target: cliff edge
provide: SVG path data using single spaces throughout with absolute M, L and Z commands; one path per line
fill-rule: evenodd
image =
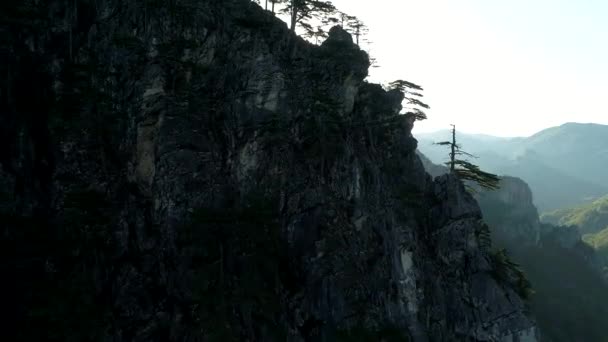
M 0 71 L 8 77 L 0 86 L 0 205 L 2 225 L 3 277 L 10 282 L 2 310 L 9 336 L 17 340 L 100 341 L 332 341 L 365 338 L 372 341 L 395 337 L 413 341 L 537 341 L 537 331 L 514 285 L 493 276 L 496 265 L 479 239 L 484 225 L 479 207 L 459 181 L 445 174 L 432 181 L 415 152 L 417 143 L 411 134 L 412 123 L 399 114 L 403 94 L 364 81 L 370 61 L 345 31 L 335 27 L 322 46 L 314 46 L 293 35 L 283 23 L 247 0 L 155 1 L 51 1 L 3 3 L 12 19 L 2 32 Z

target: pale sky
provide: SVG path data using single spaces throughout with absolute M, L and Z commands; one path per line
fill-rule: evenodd
M 377 58 L 380 68 L 371 69 L 370 80 L 382 82 L 403 79 L 419 84 L 424 88 L 425 100 L 431 107 L 426 121 L 417 123 L 414 132 L 425 132 L 448 128 L 452 122 L 463 132 L 488 134 L 500 136 L 526 136 L 548 127 L 568 122 L 591 122 L 608 124 L 608 0 L 332 0 L 339 9 L 362 19 L 370 29 L 371 55 Z

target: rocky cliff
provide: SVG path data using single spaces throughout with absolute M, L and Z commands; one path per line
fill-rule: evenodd
M 3 292 L 2 318 L 9 340 L 94 341 L 314 341 L 402 339 L 416 341 L 536 341 L 537 331 L 512 283 L 494 275 L 497 267 L 479 238 L 483 225 L 480 208 L 458 180 L 446 175 L 432 181 L 416 154 L 411 122 L 399 114 L 403 94 L 364 82 L 370 62 L 345 31 L 335 28 L 323 46 L 313 46 L 290 33 L 284 24 L 247 0 L 200 1 L 3 1 L 0 66 L 5 81 L 0 86 L 0 218 L 2 222 L 2 271 L 9 288 Z
M 500 190 L 494 191 L 481 191 L 476 195 L 482 210 L 484 219 L 490 227 L 494 244 L 499 248 L 506 248 L 507 253 L 515 262 L 519 264 L 529 280 L 535 293 L 531 296 L 530 305 L 531 311 L 537 319 L 544 341 L 563 342 L 576 340 L 587 341 L 601 341 L 605 339 L 605 326 L 608 322 L 608 287 L 603 274 L 601 261 L 591 247 L 582 241 L 580 232 L 575 226 L 556 226 L 540 222 L 536 208 L 533 203 L 532 194 L 527 184 L 518 178 L 503 177 Z M 590 317 L 583 321 L 580 317 Z
M 482 191 L 478 192 L 476 197 L 482 209 L 486 221 L 493 229 L 493 233 L 497 235 L 501 235 L 501 238 L 512 240 L 516 243 L 528 244 L 535 245 L 539 243 L 541 235 L 541 226 L 538 212 L 533 202 L 532 192 L 527 184 L 523 180 L 513 177 L 506 176 L 501 177 L 500 188 L 495 191 Z
M 588 257 L 590 262 L 595 263 L 593 254 L 584 245 L 580 231 L 574 226 L 548 224 L 540 222 L 538 211 L 533 202 L 533 195 L 528 185 L 522 180 L 516 177 L 504 176 L 501 180 L 499 189 L 494 191 L 478 191 L 475 196 L 482 210 L 484 219 L 492 228 L 495 240 L 508 241 L 509 244 L 518 244 L 522 246 L 541 246 L 545 242 L 549 240 L 565 248 L 576 250 Z
M 449 173 L 449 168 L 443 165 L 439 165 L 435 164 L 422 153 L 418 150 L 417 149 L 417 154 L 419 157 L 427 173 L 429 173 L 433 178 Z

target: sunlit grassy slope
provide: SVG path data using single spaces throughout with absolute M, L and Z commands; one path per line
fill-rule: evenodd
M 546 213 L 541 215 L 541 220 L 548 223 L 563 225 L 577 225 L 583 234 L 595 234 L 608 228 L 608 195 L 590 203 L 572 208 L 561 209 Z M 605 236 L 608 240 L 608 231 L 601 236 Z

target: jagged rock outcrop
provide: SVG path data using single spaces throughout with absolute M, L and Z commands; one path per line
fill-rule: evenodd
M 493 276 L 495 265 L 478 237 L 483 225 L 478 205 L 457 180 L 447 175 L 431 180 L 416 153 L 411 123 L 398 114 L 404 94 L 364 82 L 370 62 L 343 30 L 335 27 L 326 43 L 317 48 L 296 37 L 278 20 L 247 0 L 155 2 L 106 1 L 78 2 L 69 7 L 62 0 L 6 5 L 16 18 L 3 34 L 2 72 L 9 77 L 0 87 L 1 123 L 0 175 L 5 279 L 11 283 L 3 309 L 9 336 L 17 340 L 182 341 L 333 341 L 353 333 L 376 340 L 390 333 L 415 341 L 537 341 L 536 329 L 513 285 Z

